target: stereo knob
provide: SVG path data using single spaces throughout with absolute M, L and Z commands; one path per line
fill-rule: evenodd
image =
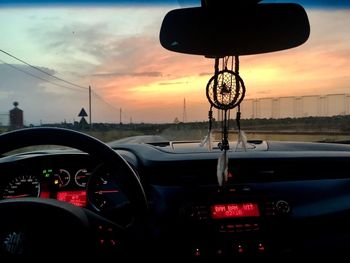
M 287 201 L 282 200 L 280 200 L 276 202 L 275 207 L 277 213 L 281 215 L 285 215 L 289 213 L 291 210 L 291 208 Z

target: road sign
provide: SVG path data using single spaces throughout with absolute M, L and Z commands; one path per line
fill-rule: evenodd
M 88 116 L 85 110 L 83 109 L 85 108 L 82 108 L 78 116 L 80 117 L 84 117 Z

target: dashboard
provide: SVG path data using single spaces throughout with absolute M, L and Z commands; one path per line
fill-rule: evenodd
M 348 172 L 348 165 L 350 161 L 350 147 L 345 145 L 335 145 L 273 142 L 266 145 L 265 150 L 246 152 L 229 152 L 229 182 L 223 187 L 217 187 L 216 165 L 220 152 L 199 152 L 189 150 L 189 145 L 177 145 L 176 149 L 169 146 L 135 145 L 119 145 L 116 149 L 136 172 L 144 188 L 148 202 L 149 212 L 147 219 L 148 235 L 142 246 L 153 258 L 160 259 L 168 258 L 171 254 L 173 259 L 193 259 L 200 262 L 208 260 L 237 261 L 253 258 L 289 258 L 306 254 L 322 253 L 338 255 L 350 249 L 350 178 Z M 26 153 L 2 158 L 0 162 L 0 199 L 27 197 L 51 198 L 85 208 L 123 226 L 127 226 L 133 221 L 133 214 L 125 187 L 118 179 L 119 170 L 110 171 L 102 162 L 87 154 L 73 151 L 55 151 Z
M 348 172 L 348 165 L 350 161 L 350 147 L 346 145 L 311 143 L 285 143 L 273 142 L 268 144 L 265 151 L 229 152 L 229 182 L 223 187 L 217 187 L 216 166 L 220 151 L 207 152 L 195 150 L 191 151 L 189 144 L 173 146 L 154 147 L 145 145 L 130 145 L 120 146 L 118 150 L 126 150 L 137 156 L 139 174 L 150 202 L 151 220 L 155 235 L 154 254 L 162 254 L 161 258 L 167 258 L 168 254 L 177 255 L 179 259 L 189 259 L 201 262 L 216 261 L 244 261 L 251 258 L 288 259 L 305 255 L 341 255 L 350 249 L 350 230 L 348 223 L 350 216 L 350 178 Z

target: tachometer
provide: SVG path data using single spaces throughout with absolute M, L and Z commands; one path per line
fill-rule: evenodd
M 17 198 L 24 197 L 38 197 L 40 193 L 40 184 L 38 180 L 35 176 L 29 175 L 20 175 L 11 180 L 8 184 L 4 189 L 2 194 L 2 198 L 5 199 Z

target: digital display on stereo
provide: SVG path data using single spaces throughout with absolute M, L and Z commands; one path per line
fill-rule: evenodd
M 211 217 L 214 219 L 235 218 L 248 217 L 259 217 L 260 215 L 258 204 L 254 203 L 233 203 L 231 204 L 216 204 L 211 206 Z
M 57 193 L 57 200 L 67 202 L 80 207 L 85 207 L 87 203 L 87 198 L 86 191 L 84 190 L 79 190 L 77 191 L 61 191 Z

